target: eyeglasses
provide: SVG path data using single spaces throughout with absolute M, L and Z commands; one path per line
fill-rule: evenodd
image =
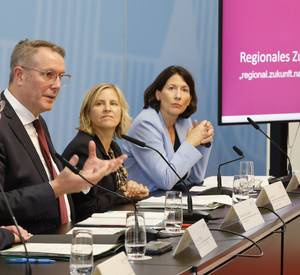
M 45 81 L 48 85 L 52 85 L 57 79 L 59 77 L 61 83 L 61 87 L 62 87 L 66 86 L 69 82 L 71 76 L 72 75 L 63 73 L 58 75 L 55 71 L 48 71 L 38 70 L 36 69 L 23 66 L 20 66 L 23 68 L 29 70 L 31 70 L 42 73 L 44 75 L 44 79 Z
M 0 97 L 0 114 L 2 112 L 5 106 L 5 101 L 3 100 L 1 100 L 1 95 Z

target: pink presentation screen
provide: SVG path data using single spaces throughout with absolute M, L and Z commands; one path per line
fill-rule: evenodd
M 223 0 L 222 43 L 222 81 L 221 124 L 246 122 L 249 115 L 253 120 L 260 122 L 279 121 L 293 121 L 300 120 L 300 0 Z

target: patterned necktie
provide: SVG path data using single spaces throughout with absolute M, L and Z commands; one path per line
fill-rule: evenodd
M 37 119 L 33 121 L 33 125 L 35 128 L 38 134 L 38 138 L 41 150 L 47 166 L 50 172 L 51 178 L 51 180 L 55 179 L 57 175 L 57 174 L 53 165 L 50 154 L 49 150 L 45 137 L 43 129 L 41 123 L 39 119 Z M 66 205 L 64 195 L 58 197 L 59 202 L 61 221 L 61 223 L 64 224 L 68 222 L 68 217 Z

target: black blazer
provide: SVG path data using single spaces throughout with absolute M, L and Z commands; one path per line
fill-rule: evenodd
M 77 222 L 87 218 L 96 212 L 103 212 L 112 209 L 112 206 L 117 204 L 128 203 L 125 199 L 120 198 L 110 193 L 103 191 L 98 188 L 92 187 L 88 194 L 84 194 L 81 192 L 72 194 L 73 201 L 76 215 L 75 214 L 75 219 Z M 65 149 L 62 155 L 69 160 L 76 153 L 79 157 L 79 162 L 77 166 L 80 169 L 82 169 L 84 163 L 88 156 L 88 147 L 89 141 L 93 140 L 96 145 L 96 154 L 98 158 L 103 159 L 109 159 L 109 158 L 105 151 L 101 142 L 97 136 L 91 136 L 84 132 L 79 131 L 78 133 Z M 123 195 L 123 191 L 117 191 L 116 173 L 112 173 L 103 178 L 98 184 L 106 188 L 119 193 Z M 115 141 L 112 141 L 111 146 L 112 150 L 114 151 L 115 157 L 122 155 L 121 149 Z
M 6 229 L 2 228 L 0 228 L 0 250 L 1 250 L 10 246 L 13 244 L 14 244 L 14 234 L 10 231 Z
M 0 183 L 3 186 L 15 216 L 20 225 L 32 233 L 42 233 L 51 232 L 61 224 L 60 219 L 58 203 L 48 179 L 46 172 L 32 142 L 19 118 L 2 93 L 2 99 L 6 101 L 6 105 L 1 114 L 0 125 Z M 0 194 L 0 225 L 5 225 L 14 224 L 7 210 L 3 197 Z M 40 115 L 41 122 L 45 132 L 45 136 L 53 159 L 60 170 L 62 169 L 61 163 L 55 156 L 55 151 L 45 122 Z M 69 201 L 71 209 L 72 215 L 74 215 L 72 210 L 73 206 L 71 196 L 69 196 Z

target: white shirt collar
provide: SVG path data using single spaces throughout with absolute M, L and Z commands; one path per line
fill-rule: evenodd
M 8 88 L 6 88 L 4 92 L 4 94 L 10 104 L 14 110 L 24 126 L 29 124 L 33 122 L 37 118 L 23 105 L 9 92 Z

